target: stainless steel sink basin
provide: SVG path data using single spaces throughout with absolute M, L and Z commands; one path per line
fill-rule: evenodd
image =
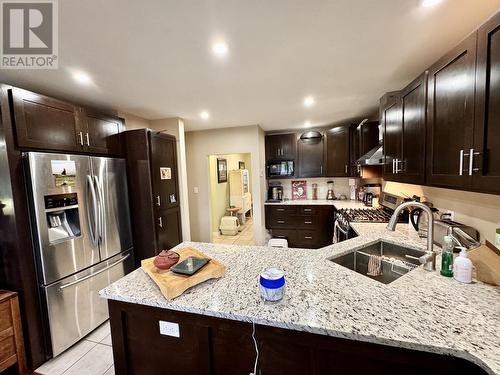
M 426 252 L 382 241 L 373 244 L 354 251 L 354 252 L 331 259 L 334 263 L 336 263 L 365 276 L 383 283 L 388 284 L 414 269 L 420 265 L 418 258 L 425 254 Z M 367 275 L 368 269 L 368 263 L 370 255 L 377 255 L 382 257 L 382 274 L 378 276 Z

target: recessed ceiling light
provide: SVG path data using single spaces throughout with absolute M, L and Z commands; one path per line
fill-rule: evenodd
M 212 53 L 218 57 L 223 57 L 227 56 L 228 52 L 228 47 L 227 43 L 223 42 L 224 41 L 220 41 L 212 44 Z
M 420 0 L 420 5 L 423 7 L 431 7 L 436 5 L 440 3 L 443 0 Z
M 304 123 L 304 127 L 310 127 L 312 125 L 311 122 L 312 121 L 305 121 Z
M 200 112 L 200 118 L 204 120 L 208 120 L 210 117 L 210 115 L 208 111 L 204 110 L 205 111 Z
M 80 84 L 84 85 L 88 85 L 92 83 L 92 78 L 86 73 L 82 71 L 74 71 L 72 74 L 74 80 Z
M 311 107 L 315 104 L 315 100 L 313 96 L 307 96 L 306 98 L 305 96 L 303 103 L 305 107 Z

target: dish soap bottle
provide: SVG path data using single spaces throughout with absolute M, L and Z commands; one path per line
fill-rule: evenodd
M 454 278 L 458 281 L 464 283 L 471 283 L 472 279 L 472 273 L 473 267 L 472 263 L 470 259 L 468 259 L 466 248 L 461 247 L 461 251 L 459 256 L 455 259 L 454 263 L 453 272 Z
M 442 251 L 441 262 L 441 269 L 440 274 L 447 277 L 453 277 L 453 250 L 454 246 L 453 239 L 449 236 L 445 236 L 444 239 L 445 244 Z

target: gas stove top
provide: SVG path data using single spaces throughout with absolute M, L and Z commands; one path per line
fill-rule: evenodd
M 338 214 L 343 216 L 348 222 L 360 222 L 383 223 L 388 223 L 391 217 L 391 213 L 387 211 L 382 208 L 359 208 L 357 209 L 342 209 L 338 211 Z

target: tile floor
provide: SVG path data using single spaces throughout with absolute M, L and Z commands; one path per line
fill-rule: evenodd
M 78 343 L 55 358 L 51 359 L 36 370 L 36 374 L 45 375 L 114 375 L 113 359 L 110 330 L 109 322 L 106 322 Z
M 253 218 L 247 218 L 244 226 L 242 226 L 241 230 L 238 234 L 234 236 L 222 235 L 218 232 L 214 233 L 212 239 L 212 243 L 228 244 L 249 245 L 256 245 L 253 236 Z

